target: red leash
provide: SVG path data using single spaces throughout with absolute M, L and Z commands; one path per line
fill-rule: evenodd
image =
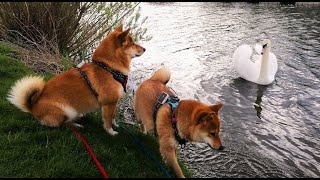
M 88 144 L 76 130 L 72 127 L 69 128 L 75 133 L 75 134 L 82 142 L 85 146 L 91 156 L 95 163 L 98 168 L 102 174 L 104 178 L 109 178 L 107 174 L 104 170 L 103 168 L 97 159 L 93 152 Z

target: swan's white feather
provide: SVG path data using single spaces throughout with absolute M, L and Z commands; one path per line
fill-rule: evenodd
M 261 54 L 262 48 L 263 47 L 259 44 L 256 44 L 254 47 L 254 48 L 256 52 L 256 53 Z
M 260 84 L 266 85 L 269 84 L 273 81 L 278 68 L 276 56 L 271 52 L 269 52 L 269 62 L 267 68 L 268 68 L 267 72 L 267 77 L 260 77 L 260 73 L 262 58 L 263 56 L 261 55 L 262 47 L 261 45 L 257 44 L 253 47 L 250 46 L 246 44 L 243 44 L 237 48 L 233 54 L 233 64 L 235 69 L 239 75 L 241 77 L 247 80 L 255 83 Z M 253 54 L 253 49 L 258 53 L 259 54 Z

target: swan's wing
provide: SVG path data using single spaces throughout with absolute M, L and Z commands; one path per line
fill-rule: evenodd
M 233 54 L 233 64 L 235 69 L 239 75 L 239 76 L 243 78 L 252 81 L 254 80 L 258 77 L 259 71 L 261 69 L 257 68 L 257 64 L 260 64 L 258 63 L 253 63 L 252 61 L 253 55 L 252 57 L 253 49 L 252 51 L 253 48 L 248 45 L 245 44 L 238 47 Z
M 235 51 L 233 54 L 233 60 L 246 59 L 250 59 L 250 58 L 252 55 L 252 48 L 248 45 L 246 44 L 242 44 L 244 45 L 239 46 Z
M 260 55 L 254 54 L 255 55 L 252 55 L 251 60 L 255 65 L 256 63 L 256 67 L 257 65 L 260 70 L 260 67 L 262 59 L 262 55 Z
M 263 47 L 259 44 L 256 44 L 254 47 L 254 48 L 256 52 L 256 53 L 261 54 L 262 48 Z

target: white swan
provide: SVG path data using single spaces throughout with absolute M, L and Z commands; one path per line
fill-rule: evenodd
M 271 42 L 268 38 L 262 41 L 262 47 L 260 44 L 256 44 L 254 48 L 259 55 L 253 53 L 252 47 L 246 44 L 244 44 L 238 47 L 233 54 L 233 64 L 235 69 L 239 75 L 242 78 L 255 83 L 263 85 L 267 85 L 273 82 L 275 78 L 275 75 L 278 69 L 277 59 L 275 55 L 270 51 L 271 46 Z

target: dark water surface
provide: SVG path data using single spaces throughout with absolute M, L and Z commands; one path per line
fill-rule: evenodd
M 149 17 L 147 25 L 149 34 L 153 36 L 152 40 L 141 43 L 147 50 L 142 56 L 133 60 L 131 69 L 129 87 L 134 90 L 144 80 L 150 77 L 152 73 L 163 65 L 169 66 L 172 72 L 171 80 L 167 85 L 173 88 L 181 99 L 195 99 L 205 103 L 213 103 L 222 102 L 226 104 L 221 111 L 222 127 L 221 136 L 226 148 L 222 151 L 213 150 L 205 144 L 189 144 L 179 151 L 179 157 L 194 174 L 194 177 L 320 177 L 320 45 L 320 6 L 281 6 L 276 3 L 249 4 L 244 2 L 225 3 L 215 2 L 191 2 L 147 3 L 141 3 L 142 14 Z M 271 50 L 278 59 L 278 70 L 275 81 L 271 85 L 263 86 L 252 83 L 239 78 L 232 65 L 232 54 L 238 46 L 245 43 L 253 44 L 264 38 L 270 38 L 273 43 Z

